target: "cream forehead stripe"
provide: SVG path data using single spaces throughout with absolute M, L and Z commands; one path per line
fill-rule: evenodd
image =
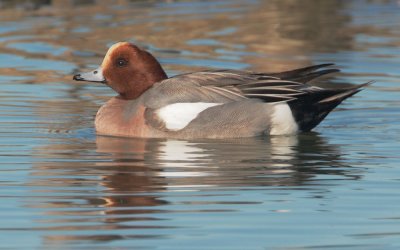
M 103 60 L 102 65 L 103 68 L 107 67 L 107 66 L 111 61 L 111 56 L 114 50 L 115 50 L 120 47 L 124 45 L 129 45 L 129 43 L 125 42 L 119 42 L 114 44 L 108 49 L 108 50 Z
M 160 119 L 164 122 L 167 129 L 175 131 L 182 129 L 187 126 L 190 122 L 198 116 L 198 114 L 206 109 L 214 106 L 221 105 L 221 103 L 205 103 L 199 102 L 197 103 L 177 103 L 168 105 L 158 110 L 157 113 Z

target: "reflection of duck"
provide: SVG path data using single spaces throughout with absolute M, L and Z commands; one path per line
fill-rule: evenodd
M 94 71 L 74 76 L 74 80 L 100 82 L 105 83 L 120 94 L 106 103 L 97 113 L 95 124 L 98 132 L 102 134 L 122 136 L 154 138 L 227 138 L 250 137 L 266 134 L 274 135 L 293 134 L 299 131 L 309 131 L 319 124 L 342 101 L 360 91 L 367 84 L 341 89 L 325 89 L 306 84 L 307 82 L 326 74 L 338 71 L 334 69 L 318 70 L 331 64 L 324 64 L 278 73 L 258 73 L 235 70 L 214 70 L 183 74 L 168 78 L 158 61 L 148 52 L 129 42 L 114 44 L 107 53 L 101 66 Z
M 203 202 L 207 202 L 208 191 L 247 188 L 260 188 L 273 186 L 296 187 L 308 186 L 312 181 L 314 189 L 318 189 L 314 182 L 315 176 L 321 174 L 334 176 L 338 178 L 348 177 L 358 178 L 361 173 L 352 171 L 351 167 L 341 165 L 341 154 L 337 147 L 327 144 L 324 138 L 313 132 L 297 136 L 274 136 L 267 138 L 251 138 L 216 140 L 198 140 L 188 141 L 182 140 L 125 138 L 97 136 L 95 146 L 92 141 L 78 140 L 72 141 L 68 139 L 65 144 L 53 145 L 42 150 L 42 157 L 59 159 L 64 156 L 68 161 L 61 159 L 56 163 L 37 163 L 33 168 L 34 179 L 26 185 L 32 186 L 36 192 L 43 192 L 44 188 L 47 195 L 42 198 L 39 206 L 54 217 L 43 222 L 45 227 L 52 230 L 109 230 L 128 229 L 131 225 L 133 229 L 148 228 L 149 220 L 153 228 L 163 228 L 163 223 L 158 224 L 162 213 L 169 212 L 172 207 L 162 207 L 175 202 L 175 198 L 184 195 L 183 191 L 191 191 L 199 195 L 204 195 Z M 116 239 L 112 237 L 77 235 L 46 236 L 48 241 L 81 240 L 111 240 Z M 71 167 L 71 157 L 76 157 L 76 162 Z M 58 227 L 61 223 L 67 223 L 69 227 Z M 193 205 L 192 209 L 199 209 Z
M 193 141 L 154 139 L 129 139 L 123 138 L 98 136 L 96 141 L 99 152 L 110 154 L 113 159 L 111 163 L 101 163 L 114 166 L 110 171 L 115 173 L 105 177 L 104 185 L 116 192 L 120 191 L 129 190 L 137 192 L 187 188 L 191 189 L 211 187 L 236 186 L 261 186 L 276 185 L 283 186 L 302 185 L 317 174 L 327 174 L 353 176 L 345 170 L 340 162 L 340 153 L 336 147 L 326 144 L 325 140 L 317 134 L 309 133 L 299 136 L 274 136 L 266 139 L 256 138 L 229 139 L 216 141 L 200 140 Z M 334 168 L 340 165 L 340 169 Z M 119 173 L 121 170 L 124 174 Z
M 107 169 L 107 174 L 102 176 L 101 185 L 107 189 L 107 193 L 118 194 L 103 198 L 106 202 L 106 207 L 131 207 L 154 206 L 166 204 L 166 202 L 157 198 L 158 197 L 149 194 L 141 195 L 141 193 L 146 193 L 154 191 L 162 191 L 167 184 L 163 180 L 157 177 L 158 170 L 148 166 L 145 160 L 149 153 L 148 148 L 149 144 L 146 140 L 140 139 L 133 140 L 129 139 L 108 137 L 96 137 L 97 152 L 111 155 L 112 162 L 97 162 L 97 166 Z M 118 210 L 108 210 L 107 213 L 111 214 L 115 213 L 120 214 L 126 213 L 130 214 L 135 212 L 124 210 L 125 211 Z M 119 195 L 122 193 L 128 195 Z

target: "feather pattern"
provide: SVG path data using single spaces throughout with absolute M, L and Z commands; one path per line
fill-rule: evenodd
M 260 101 L 264 103 L 287 103 L 291 110 L 300 130 L 307 131 L 318 125 L 329 112 L 346 98 L 355 94 L 370 83 L 364 84 L 349 88 L 335 89 L 326 89 L 314 86 L 308 84 L 308 82 L 325 75 L 340 71 L 336 69 L 323 69 L 334 64 L 321 64 L 308 67 L 277 73 L 256 73 L 248 71 L 232 70 L 210 70 L 186 74 L 177 75 L 157 83 L 148 91 L 145 94 L 144 102 L 145 106 L 154 111 L 158 110 L 166 106 L 177 103 L 218 103 L 222 105 L 235 102 L 242 102 L 246 100 L 251 100 Z
M 307 84 L 307 82 L 324 75 L 340 71 L 336 69 L 328 69 L 318 70 L 333 64 L 322 64 L 279 73 L 255 73 L 250 71 L 230 70 L 209 70 L 187 74 L 183 74 L 175 76 L 163 81 L 165 85 L 177 80 L 182 84 L 193 84 L 199 87 L 213 95 L 218 95 L 227 99 L 256 98 L 263 100 L 265 102 L 274 102 L 289 101 L 321 89 Z M 302 81 L 297 81 L 299 79 Z

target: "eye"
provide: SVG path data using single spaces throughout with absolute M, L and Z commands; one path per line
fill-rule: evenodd
M 122 58 L 118 58 L 120 59 L 117 59 L 116 64 L 116 66 L 121 67 L 123 67 L 127 65 L 128 61 Z

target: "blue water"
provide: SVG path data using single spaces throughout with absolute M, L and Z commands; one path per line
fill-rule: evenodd
M 0 210 L 0 249 L 400 249 L 400 241 L 400 105 L 400 4 L 396 1 L 339 1 L 333 0 L 273 1 L 183 1 L 137 2 L 121 1 L 111 4 L 71 1 L 9 1 L 0 4 Z M 72 75 L 97 67 L 111 43 L 125 40 L 133 42 L 151 51 L 161 62 L 169 75 L 210 68 L 229 68 L 271 72 L 320 63 L 334 62 L 343 73 L 313 84 L 333 87 L 348 83 L 358 84 L 375 79 L 374 84 L 343 103 L 312 132 L 299 135 L 228 140 L 202 140 L 132 139 L 97 136 L 93 127 L 93 119 L 99 107 L 114 94 L 107 86 L 71 81 Z

